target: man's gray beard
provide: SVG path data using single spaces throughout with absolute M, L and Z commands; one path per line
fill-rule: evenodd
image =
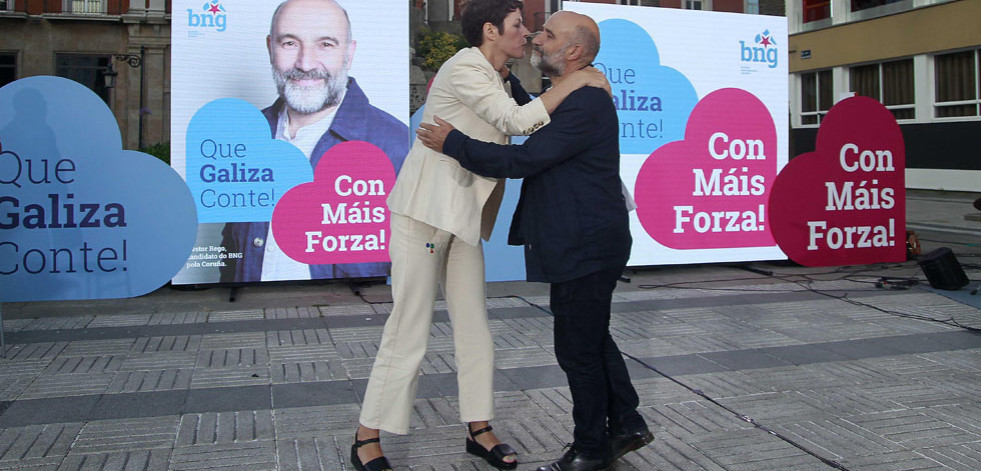
M 340 103 L 346 89 L 348 76 L 345 70 L 335 76 L 324 70 L 317 70 L 306 72 L 294 68 L 281 73 L 274 67 L 272 73 L 279 95 L 284 99 L 290 108 L 302 114 L 312 114 L 337 105 Z M 294 85 L 292 81 L 297 79 L 324 79 L 324 84 L 320 86 L 310 86 L 306 87 Z
M 532 66 L 536 68 L 544 75 L 550 77 L 560 77 L 564 75 L 565 69 L 565 64 L 559 61 L 560 56 L 565 52 L 565 47 L 559 50 L 547 55 L 543 53 L 537 46 L 533 51 L 530 62 Z

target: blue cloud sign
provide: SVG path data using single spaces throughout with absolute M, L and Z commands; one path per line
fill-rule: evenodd
M 259 110 L 244 100 L 229 98 L 222 98 L 208 103 L 196 112 L 189 124 L 186 143 L 187 181 L 196 202 L 201 223 L 270 221 L 274 206 L 285 192 L 293 187 L 313 180 L 313 171 L 309 161 L 302 151 L 288 142 L 272 139 L 268 122 Z
M 633 22 L 622 19 L 610 19 L 599 23 L 603 46 L 593 64 L 605 73 L 611 84 L 620 123 L 620 151 L 625 154 L 649 154 L 665 143 L 683 139 L 688 117 L 699 99 L 689 79 L 676 69 L 661 65 L 658 50 L 653 40 L 645 30 Z
M 193 200 L 184 181 L 173 169 L 156 158 L 140 152 L 122 150 L 119 128 L 110 110 L 98 96 L 77 82 L 57 77 L 39 76 L 19 80 L 0 88 L 0 268 L 0 302 L 138 297 L 163 285 L 183 266 L 191 251 L 197 231 L 197 219 Z

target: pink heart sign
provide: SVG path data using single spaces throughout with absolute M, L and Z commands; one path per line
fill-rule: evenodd
M 659 243 L 672 249 L 702 249 L 773 246 L 773 240 L 768 229 L 766 203 L 772 183 L 777 173 L 777 140 L 774 122 L 765 105 L 751 93 L 740 89 L 728 88 L 711 92 L 697 103 L 688 120 L 684 140 L 669 143 L 655 150 L 640 168 L 635 187 L 638 217 L 646 232 Z
M 832 108 L 822 122 L 817 134 L 815 151 L 795 157 L 783 168 L 774 185 L 769 202 L 773 235 L 780 248 L 794 261 L 804 266 L 831 266 L 905 261 L 906 257 L 905 230 L 905 148 L 901 131 L 892 114 L 883 105 L 868 97 L 852 97 L 841 101 Z
M 272 229 L 278 244 L 290 258 L 308 264 L 333 264 L 389 261 L 388 246 L 390 241 L 389 212 L 386 203 L 387 194 L 393 186 L 396 178 L 391 161 L 381 149 L 374 145 L 363 141 L 349 141 L 334 146 L 323 155 L 314 172 L 314 181 L 295 186 L 284 194 L 274 209 L 272 217 Z

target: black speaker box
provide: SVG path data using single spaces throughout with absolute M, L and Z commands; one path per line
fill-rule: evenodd
M 933 288 L 948 290 L 957 290 L 967 285 L 969 281 L 963 269 L 950 249 L 946 247 L 941 247 L 926 254 L 919 257 L 918 263 Z

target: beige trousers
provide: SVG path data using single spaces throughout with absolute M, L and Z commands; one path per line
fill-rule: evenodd
M 494 349 L 486 314 L 483 247 L 468 245 L 447 232 L 410 218 L 391 213 L 391 242 L 393 310 L 385 325 L 382 338 L 369 380 L 359 421 L 364 426 L 397 434 L 408 434 L 413 402 L 417 388 L 420 365 L 426 352 L 438 285 L 442 286 L 453 329 L 461 421 L 466 422 L 489 420 L 493 419 L 493 393 Z

